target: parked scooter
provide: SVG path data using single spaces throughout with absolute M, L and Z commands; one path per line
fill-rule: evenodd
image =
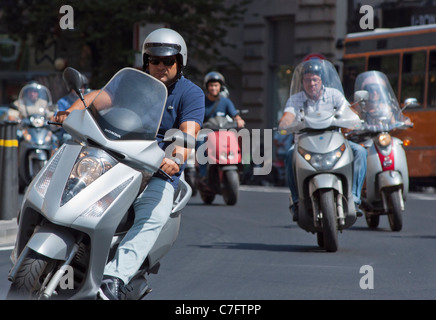
M 347 106 L 332 106 L 332 112 L 317 110 L 313 111 L 309 108 L 304 108 L 304 100 L 300 99 L 301 106 L 296 106 L 299 113 L 291 124 L 281 123 L 279 129 L 294 133 L 295 143 L 293 155 L 293 170 L 299 198 L 298 215 L 298 225 L 306 231 L 317 234 L 317 244 L 329 252 L 335 252 L 338 248 L 338 232 L 350 227 L 356 222 L 356 211 L 352 194 L 353 154 L 348 142 L 340 131 L 340 128 L 346 128 L 353 129 L 359 126 L 361 122 L 357 115 Z M 328 60 L 319 60 L 319 67 L 323 82 L 322 90 L 327 90 L 338 95 L 343 93 L 342 86 L 338 75 L 333 65 Z M 291 96 L 298 94 L 303 95 L 303 75 L 306 62 L 302 62 L 295 69 L 291 84 Z M 332 99 L 325 97 L 322 102 L 332 103 Z
M 167 96 L 167 90 L 163 83 L 143 72 L 132 68 L 124 68 L 116 74 L 86 109 L 73 111 L 63 123 L 63 128 L 74 138 L 64 143 L 30 184 L 24 197 L 19 218 L 19 226 L 15 248 L 11 256 L 13 265 L 8 277 L 12 283 L 8 294 L 8 298 L 45 299 L 57 297 L 72 299 L 95 299 L 102 281 L 105 265 L 113 256 L 118 245 L 134 221 L 132 203 L 156 172 L 166 175 L 159 167 L 165 154 L 155 139 L 162 116 Z M 157 273 L 160 259 L 169 251 L 178 235 L 181 216 L 180 211 L 190 199 L 192 189 L 182 178 L 175 194 L 172 213 L 153 247 L 138 272 L 126 286 L 126 299 L 140 299 L 150 291 L 145 276 L 150 273 Z M 166 135 L 164 140 L 180 146 L 195 147 L 195 139 L 176 129 L 172 135 Z M 68 68 L 64 71 L 64 78 L 83 100 L 80 90 L 80 77 L 76 70 Z
M 355 84 L 355 101 L 361 101 L 356 108 L 365 122 L 361 128 L 349 133 L 350 139 L 365 146 L 368 150 L 366 184 L 362 192 L 362 203 L 368 227 L 373 228 L 378 227 L 381 215 L 387 215 L 391 231 L 401 231 L 403 223 L 402 214 L 405 209 L 405 203 L 409 188 L 409 180 L 406 154 L 401 140 L 391 135 L 394 131 L 407 129 L 414 126 L 409 119 L 401 113 L 404 108 L 416 103 L 416 99 L 406 99 L 405 106 L 401 109 L 386 75 L 378 71 L 368 71 L 358 75 Z
M 211 204 L 214 200 L 217 194 L 222 195 L 224 200 L 227 205 L 235 205 L 238 199 L 240 182 L 239 171 L 242 164 L 242 157 L 237 134 L 235 130 L 237 126 L 236 122 L 228 116 L 218 116 L 208 120 L 203 125 L 204 129 L 199 132 L 198 139 L 204 139 L 207 134 L 207 140 L 205 144 L 202 144 L 207 148 L 207 152 L 202 146 L 196 152 L 202 154 L 207 153 L 207 168 L 206 182 L 198 181 L 197 188 L 204 203 Z M 206 159 L 199 159 L 200 162 Z
M 52 100 L 50 92 L 45 86 L 36 83 L 32 83 L 23 87 L 20 92 L 19 97 L 15 104 L 16 104 L 19 110 L 21 118 L 18 129 L 20 130 L 19 157 L 19 188 L 20 192 L 24 191 L 31 181 L 47 162 L 57 144 L 57 138 L 52 132 L 50 127 L 47 123 L 48 118 L 54 113 L 51 111 L 52 105 Z

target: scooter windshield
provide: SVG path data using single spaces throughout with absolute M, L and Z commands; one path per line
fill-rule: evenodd
M 132 68 L 124 68 L 117 73 L 96 96 L 89 108 L 98 125 L 106 137 L 111 140 L 155 140 L 162 117 L 167 97 L 167 90 L 164 84 L 158 80 L 143 72 Z
M 37 83 L 32 83 L 27 85 L 22 88 L 19 94 L 18 101 L 18 107 L 23 113 L 27 117 L 33 115 L 38 115 L 45 116 L 49 113 L 52 106 L 52 100 L 50 92 L 47 87 L 44 86 Z
M 314 59 L 310 59 L 301 63 L 295 68 L 290 89 L 290 96 L 283 111 L 284 115 L 278 126 L 282 130 L 284 129 L 290 132 L 297 132 L 306 129 L 320 130 L 335 127 L 354 129 L 360 126 L 361 122 L 357 115 L 350 108 L 349 102 L 345 99 L 341 82 L 338 74 L 334 66 L 328 60 Z M 294 115 L 292 123 L 285 123 L 291 119 L 285 113 Z
M 356 106 L 356 109 L 364 123 L 360 131 L 370 131 L 377 132 L 390 131 L 394 129 L 404 127 L 410 120 L 408 117 L 404 116 L 388 79 L 384 73 L 377 71 L 368 71 L 358 75 L 355 84 L 355 91 L 364 91 L 368 92 L 368 99 L 361 102 Z

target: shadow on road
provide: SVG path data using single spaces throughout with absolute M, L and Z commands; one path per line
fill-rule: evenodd
M 217 243 L 210 245 L 199 245 L 195 247 L 207 249 L 225 249 L 248 250 L 264 251 L 287 252 L 324 252 L 326 251 L 317 246 L 292 245 L 285 245 L 257 243 Z

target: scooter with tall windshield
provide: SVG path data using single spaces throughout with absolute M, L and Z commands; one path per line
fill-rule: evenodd
M 16 104 L 20 112 L 20 119 L 18 129 L 20 131 L 19 154 L 19 188 L 20 192 L 24 191 L 31 181 L 47 162 L 51 156 L 52 152 L 57 147 L 57 137 L 53 134 L 51 126 L 46 122 L 53 113 L 53 108 L 51 94 L 47 87 L 34 82 L 23 87 L 19 93 L 19 97 L 15 104 Z
M 154 173 L 167 174 L 159 168 L 166 152 L 160 148 L 156 139 L 167 97 L 167 89 L 162 82 L 141 71 L 131 68 L 126 68 L 119 71 L 98 94 L 91 105 L 82 110 L 74 110 L 63 123 L 63 128 L 73 137 L 61 146 L 32 181 L 24 196 L 19 216 L 19 226 L 15 247 L 11 256 L 13 265 L 7 278 L 12 282 L 8 295 L 9 299 L 96 299 L 101 284 L 106 263 L 111 260 L 119 244 L 133 223 L 134 215 L 132 205 L 138 194 L 142 192 Z M 181 178 L 174 199 L 172 213 L 140 269 L 126 287 L 124 299 L 133 300 L 141 298 L 150 292 L 146 277 L 149 273 L 158 273 L 161 258 L 168 252 L 177 238 L 181 219 L 181 210 L 191 197 L 191 188 Z M 195 147 L 195 138 L 178 130 L 165 135 L 164 140 L 170 142 L 170 147 L 179 146 Z M 80 75 L 75 69 L 67 68 L 64 72 L 64 76 L 84 102 L 80 89 Z
M 380 216 L 387 215 L 391 231 L 401 231 L 403 224 L 403 214 L 409 188 L 409 180 L 407 159 L 402 140 L 392 135 L 399 130 L 403 130 L 413 127 L 413 123 L 401 112 L 406 108 L 417 104 L 416 99 L 411 98 L 406 101 L 403 108 L 400 107 L 389 81 L 385 74 L 379 71 L 368 71 L 358 75 L 355 84 L 355 101 L 360 101 L 355 107 L 364 122 L 360 129 L 350 132 L 348 136 L 351 140 L 361 144 L 368 150 L 366 182 L 362 192 L 362 203 L 368 227 L 375 228 L 379 227 Z
M 350 227 L 356 222 L 356 211 L 352 195 L 353 167 L 353 153 L 347 140 L 341 132 L 342 128 L 353 129 L 360 126 L 361 122 L 358 116 L 347 106 L 341 107 L 334 105 L 334 99 L 329 98 L 327 94 L 332 94 L 343 97 L 343 91 L 340 79 L 333 65 L 328 60 L 319 60 L 320 75 L 322 80 L 322 101 L 331 104 L 331 108 L 323 108 L 332 111 L 319 110 L 305 106 L 305 93 L 303 89 L 303 75 L 306 64 L 314 62 L 310 60 L 301 63 L 295 69 L 291 84 L 291 97 L 295 95 L 301 95 L 301 99 L 295 99 L 297 113 L 294 121 L 286 126 L 280 125 L 282 132 L 294 133 L 295 142 L 293 156 L 293 172 L 299 196 L 298 217 L 298 225 L 307 232 L 316 233 L 318 245 L 329 252 L 336 252 L 338 248 L 338 232 Z

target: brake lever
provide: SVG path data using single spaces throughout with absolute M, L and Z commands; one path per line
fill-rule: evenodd
M 158 171 L 158 172 L 162 174 L 168 178 L 169 178 L 171 182 L 174 182 L 174 179 L 164 171 L 163 170 L 159 168 Z
M 56 125 L 63 126 L 63 123 L 61 122 L 54 122 L 49 120 L 48 119 L 47 124 L 52 125 Z

